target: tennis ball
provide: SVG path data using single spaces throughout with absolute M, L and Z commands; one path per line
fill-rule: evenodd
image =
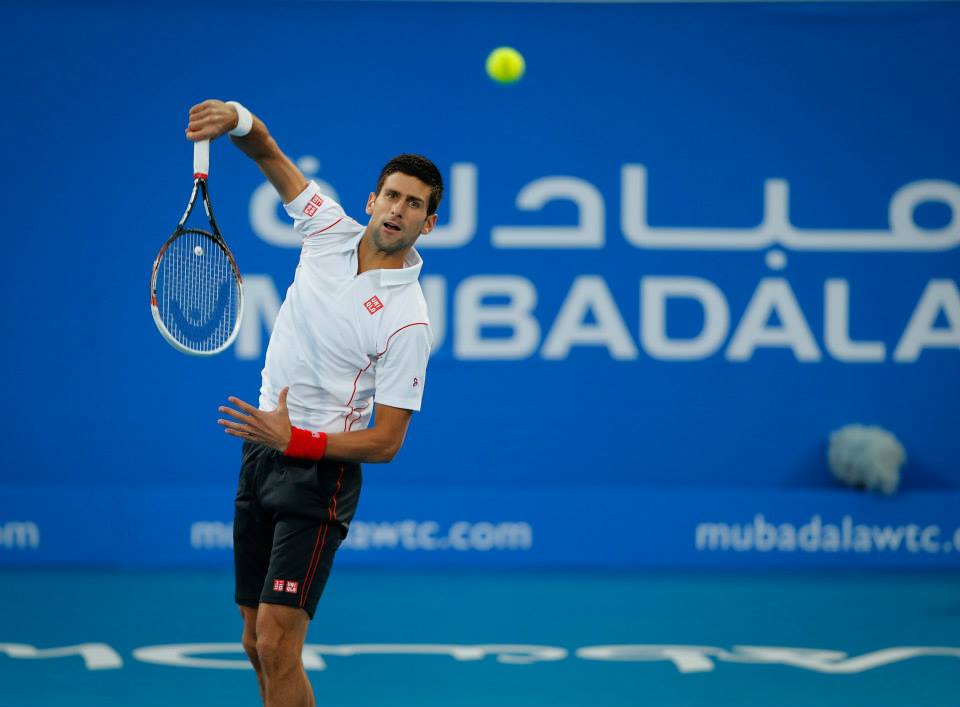
M 495 49 L 488 55 L 486 62 L 486 71 L 490 78 L 501 84 L 509 84 L 517 82 L 523 75 L 525 71 L 525 59 L 515 48 L 502 46 Z

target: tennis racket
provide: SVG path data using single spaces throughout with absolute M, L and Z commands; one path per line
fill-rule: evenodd
M 216 223 L 209 196 L 207 181 L 209 165 L 209 140 L 194 142 L 194 185 L 187 207 L 174 232 L 162 246 L 153 264 L 150 289 L 150 301 L 153 318 L 160 333 L 177 350 L 190 355 L 211 356 L 220 353 L 230 346 L 237 336 L 242 319 L 243 307 L 242 278 L 234 258 L 227 246 Z M 203 203 L 211 231 L 184 227 L 197 199 L 198 194 L 202 195 Z

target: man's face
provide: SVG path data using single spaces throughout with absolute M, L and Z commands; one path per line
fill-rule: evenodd
M 379 192 L 370 194 L 366 207 L 366 213 L 371 217 L 367 229 L 377 250 L 388 253 L 396 253 L 413 244 L 421 234 L 429 233 L 434 227 L 437 219 L 437 214 L 427 215 L 427 207 L 431 190 L 429 186 L 417 178 L 400 172 L 394 172 L 386 178 Z

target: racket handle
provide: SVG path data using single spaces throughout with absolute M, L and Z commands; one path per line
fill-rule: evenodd
M 209 140 L 202 140 L 194 143 L 194 179 L 199 177 L 206 178 L 209 173 Z

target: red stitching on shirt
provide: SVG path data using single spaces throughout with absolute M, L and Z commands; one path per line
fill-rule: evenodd
M 351 416 L 349 420 L 349 424 L 346 431 L 352 431 L 352 426 L 362 419 L 363 412 L 359 409 L 354 408 L 354 412 L 356 415 L 356 417 Z
M 383 352 L 379 353 L 377 357 L 378 359 L 384 355 L 389 348 L 391 338 L 402 330 L 411 326 L 420 325 L 427 325 L 427 322 L 415 322 L 404 326 L 394 332 L 388 337 L 386 347 Z
M 359 418 L 350 423 L 350 419 L 357 410 L 351 406 L 356 394 L 358 382 L 361 375 L 369 369 L 373 363 L 373 360 L 364 368 L 359 370 L 354 382 L 353 391 L 351 396 L 346 405 L 351 410 L 345 415 L 344 428 L 345 433 L 357 421 L 362 417 L 362 411 Z M 387 353 L 392 339 L 399 332 L 409 327 L 419 325 L 428 325 L 428 322 L 415 322 L 406 325 L 398 329 L 388 336 L 385 349 L 377 355 L 377 360 Z
M 350 398 L 346 404 L 347 407 L 350 407 L 350 410 L 345 417 L 344 426 L 344 432 L 348 431 L 348 421 L 355 411 L 355 410 L 352 406 L 352 402 L 355 397 L 357 389 L 358 381 L 362 374 L 368 370 L 373 363 L 372 360 L 365 368 L 359 370 L 354 382 L 353 392 Z
M 305 238 L 309 238 L 320 234 L 328 230 L 339 223 L 339 222 L 343 220 L 343 216 L 326 227 L 312 233 L 308 234 Z

